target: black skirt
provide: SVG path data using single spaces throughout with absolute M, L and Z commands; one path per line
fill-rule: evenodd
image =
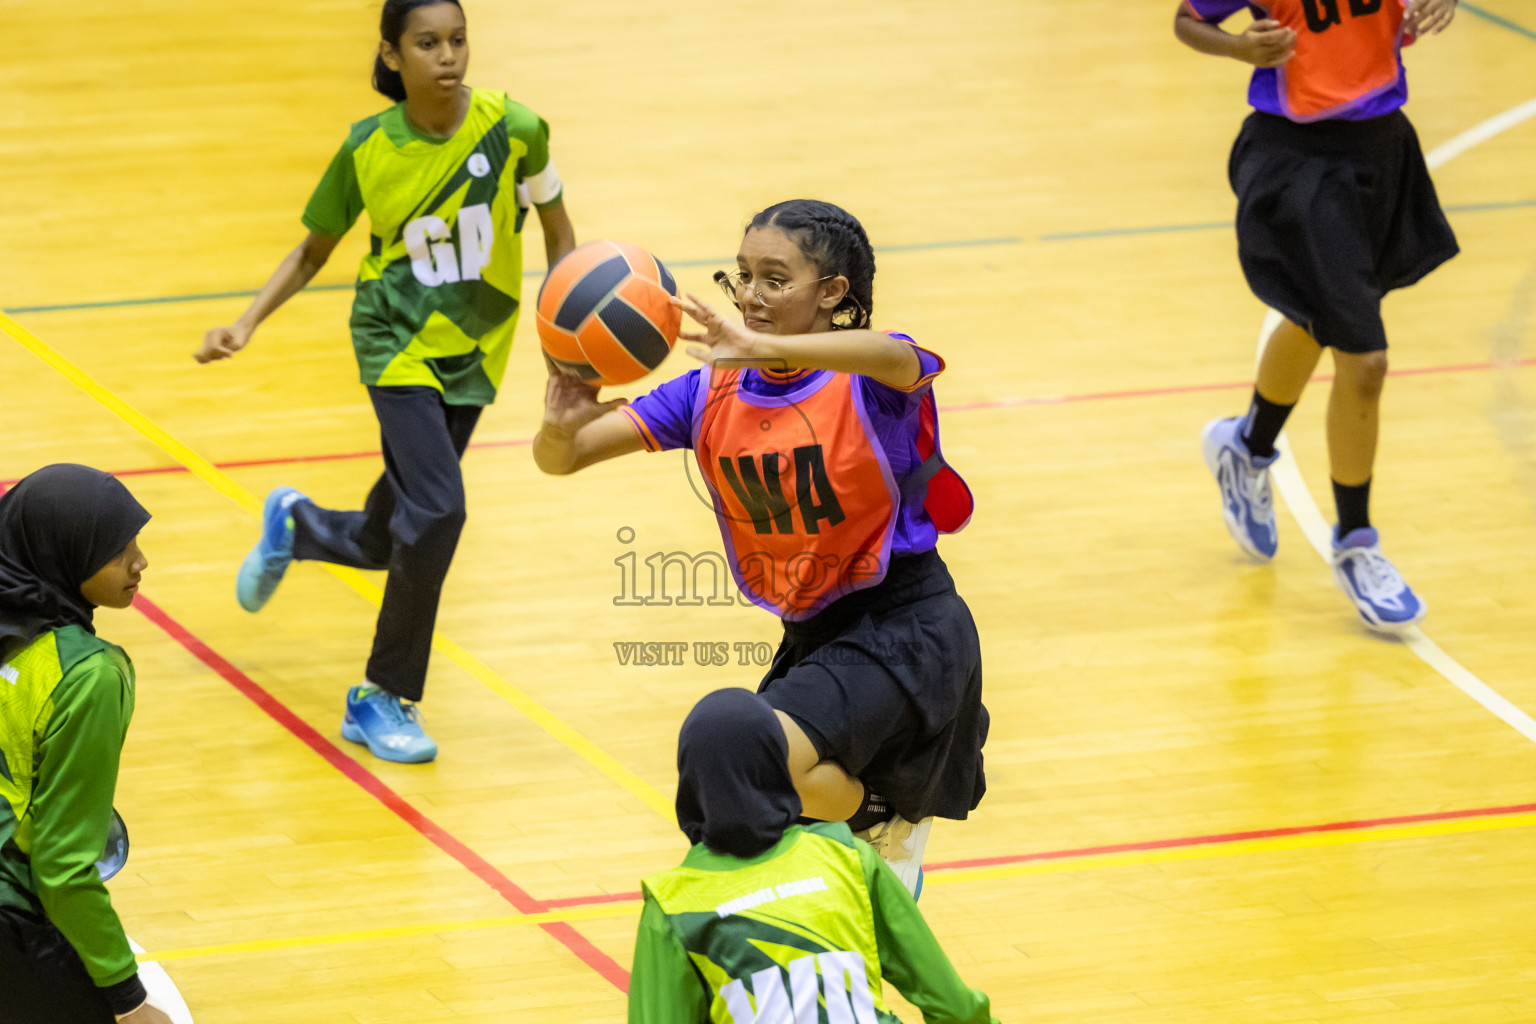
M 1258 111 L 1247 118 L 1232 150 L 1228 175 L 1238 198 L 1237 231 L 1241 266 L 1252 290 L 1265 303 L 1307 330 L 1318 343 L 1352 354 L 1383 350 L 1388 346 L 1380 312 L 1381 298 L 1389 291 L 1411 285 L 1459 252 L 1455 236 L 1443 213 L 1412 125 L 1400 110 L 1364 121 L 1328 120 L 1301 124 Z
M 785 623 L 784 638 L 759 691 L 772 707 L 787 714 L 801 726 L 823 759 L 832 759 L 888 800 L 894 810 L 913 822 L 932 815 L 963 820 L 986 792 L 982 752 L 990 721 L 983 703 L 980 645 L 975 623 L 937 551 L 895 558 L 881 583 L 838 600 L 810 620 Z

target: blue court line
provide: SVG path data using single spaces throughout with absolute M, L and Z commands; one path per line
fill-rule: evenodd
M 121 299 L 10 307 L 3 310 L 6 315 L 100 310 L 246 298 L 255 297 L 257 290 L 194 293 Z M 1025 241 L 1020 235 L 983 238 L 951 240 L 874 247 L 877 254 L 1019 245 Z M 711 266 L 727 267 L 734 264 L 734 255 L 666 262 L 669 267 L 688 268 Z M 310 284 L 302 293 L 348 291 L 355 287 L 355 282 L 350 281 L 343 283 Z M 541 278 L 545 272 L 544 268 L 524 270 L 524 279 Z
M 1521 35 L 1530 40 L 1536 41 L 1536 30 L 1531 29 L 1493 12 L 1467 2 L 1459 3 L 1461 9 L 1474 16 Z
M 1218 230 L 1232 230 L 1233 221 L 1209 221 L 1122 228 L 1115 228 L 1042 234 L 1037 238 L 1043 242 L 1055 242 Z M 1536 199 L 1453 204 L 1443 206 L 1446 212 L 1455 214 L 1485 212 L 1519 209 L 1536 207 Z

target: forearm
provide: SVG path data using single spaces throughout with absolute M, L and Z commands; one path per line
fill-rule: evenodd
M 1240 60 L 1238 53 L 1240 38 L 1215 25 L 1193 17 L 1181 8 L 1176 14 L 1175 25 L 1175 35 L 1182 43 L 1203 54 Z
M 286 301 L 305 287 L 326 264 L 330 251 L 330 247 L 316 247 L 308 239 L 287 255 L 237 322 L 242 326 L 252 331 Z
M 908 342 L 874 330 L 851 330 L 789 336 L 762 335 L 756 340 L 752 357 L 754 362 L 762 361 L 773 367 L 819 369 L 870 377 L 899 388 L 909 388 L 918 381 L 921 371 L 920 359 Z
M 552 267 L 576 247 L 576 238 L 573 225 L 561 199 L 547 207 L 539 207 L 539 213 L 546 254 L 546 267 Z

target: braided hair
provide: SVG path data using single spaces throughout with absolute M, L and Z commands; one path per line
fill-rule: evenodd
M 802 253 L 823 274 L 844 276 L 849 282 L 849 290 L 832 312 L 832 329 L 860 329 L 869 327 L 873 305 L 872 293 L 875 262 L 873 250 L 863 227 L 857 219 L 838 206 L 817 200 L 797 199 L 774 204 L 754 216 L 748 226 L 748 230 L 772 226 L 779 228 L 794 240 Z

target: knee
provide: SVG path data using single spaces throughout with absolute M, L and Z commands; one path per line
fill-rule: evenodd
M 397 509 L 395 519 L 390 526 L 396 543 L 412 550 L 438 549 L 445 547 L 451 551 L 457 540 L 467 519 L 465 504 L 461 498 L 456 501 L 446 501 L 434 506 L 423 506 L 412 509 Z
M 1335 386 L 1346 388 L 1358 399 L 1371 402 L 1378 400 L 1383 390 L 1388 370 L 1388 353 L 1384 351 L 1345 355 L 1341 353 L 1336 356 L 1336 368 L 1337 372 Z

